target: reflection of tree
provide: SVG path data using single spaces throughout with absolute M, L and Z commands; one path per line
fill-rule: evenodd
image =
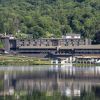
M 85 93 L 87 92 L 83 92 L 80 98 L 82 100 L 97 100 L 97 98 L 94 93 L 95 92 L 91 92 Z
M 67 97 L 63 95 L 59 94 L 61 93 L 56 92 L 52 95 L 51 96 L 47 96 L 46 93 L 42 93 L 38 91 L 33 91 L 32 94 L 23 95 L 17 94 L 13 96 L 5 96 L 5 98 L 2 96 L 0 96 L 0 100 L 100 100 L 100 98 L 96 97 L 93 92 L 87 93 L 84 92 L 81 97 Z
M 0 80 L 0 90 L 1 92 L 4 88 L 3 89 L 4 85 L 4 81 L 2 80 Z
M 0 39 L 0 48 L 3 48 L 4 47 L 2 41 Z

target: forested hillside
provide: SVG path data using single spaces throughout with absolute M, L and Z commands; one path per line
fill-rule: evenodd
M 95 34 L 100 32 L 100 0 L 0 0 L 0 33 L 4 33 L 18 35 L 20 36 L 22 34 L 32 34 L 34 38 L 44 37 L 48 37 L 52 36 L 59 37 L 63 34 L 70 33 L 79 33 L 83 35 L 84 37 L 93 38 Z

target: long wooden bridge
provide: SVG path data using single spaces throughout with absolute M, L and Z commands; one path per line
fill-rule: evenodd
M 91 44 L 91 40 L 89 39 L 84 39 L 80 38 L 80 35 L 75 34 L 73 35 L 69 35 L 65 37 L 61 38 L 49 38 L 33 39 L 18 39 L 6 37 L 2 38 L 2 40 L 4 44 L 4 50 L 9 53 L 14 54 L 26 55 L 30 56 L 41 57 L 45 58 L 45 57 L 49 58 L 50 57 L 54 58 L 55 57 L 62 57 L 75 56 L 88 55 L 99 55 L 100 53 L 100 44 L 96 45 Z M 70 36 L 71 38 L 68 37 Z

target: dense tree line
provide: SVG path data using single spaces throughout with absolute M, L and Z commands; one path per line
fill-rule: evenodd
M 95 34 L 98 33 L 100 34 L 100 0 L 0 0 L 0 33 L 14 34 L 15 35 L 20 37 L 22 36 L 24 37 L 28 35 L 26 34 L 31 34 L 34 38 L 45 37 L 49 37 L 53 36 L 55 37 L 59 37 L 63 34 L 70 33 L 80 33 L 82 36 L 90 38 L 94 38 Z

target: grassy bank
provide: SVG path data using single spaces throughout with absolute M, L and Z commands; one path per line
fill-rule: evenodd
M 18 66 L 25 65 L 23 66 L 34 65 L 50 65 L 51 63 L 49 59 L 44 59 L 31 57 L 21 56 L 14 56 L 8 55 L 10 56 L 6 55 L 0 55 L 0 65 L 13 65 Z
M 89 66 L 93 67 L 96 66 L 100 66 L 100 64 L 91 63 L 93 64 L 87 63 L 82 64 L 84 63 L 74 63 L 73 66 L 80 67 L 91 67 Z
M 40 58 L 31 57 L 25 56 L 21 56 L 15 55 L 17 56 L 9 55 L 0 55 L 0 65 L 5 65 L 9 66 L 7 65 L 21 66 L 27 66 L 31 65 L 29 66 L 34 65 L 51 65 L 51 63 L 50 59 Z M 81 67 L 85 67 L 86 65 L 86 67 L 91 66 L 100 66 L 100 64 L 96 64 L 84 63 L 85 64 L 81 63 L 73 63 L 73 66 Z M 59 65 L 61 65 L 60 63 Z

